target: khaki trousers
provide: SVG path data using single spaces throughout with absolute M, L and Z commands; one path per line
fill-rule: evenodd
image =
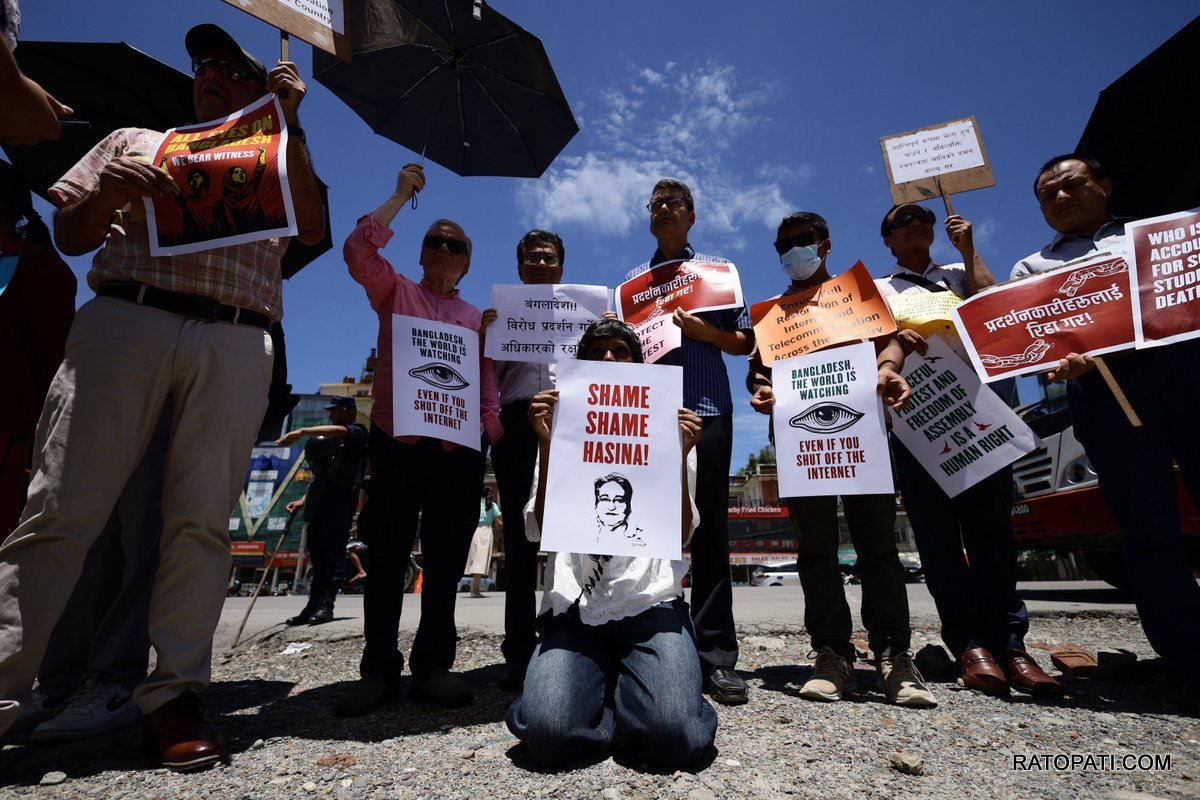
M 157 668 L 134 693 L 141 711 L 147 714 L 185 691 L 203 689 L 210 680 L 212 637 L 220 616 L 230 564 L 228 518 L 245 478 L 251 448 L 265 410 L 272 365 L 272 345 L 268 332 L 251 326 L 195 320 L 115 298 L 94 298 L 78 311 L 68 339 L 64 359 L 51 386 L 37 430 L 33 479 L 21 523 L 0 548 L 0 734 L 6 730 L 20 713 L 20 700 L 31 688 L 48 640 L 82 568 L 88 547 L 98 536 L 147 445 L 166 401 L 173 400 L 170 442 L 165 462 L 161 556 L 149 606 L 149 636 L 157 655 Z

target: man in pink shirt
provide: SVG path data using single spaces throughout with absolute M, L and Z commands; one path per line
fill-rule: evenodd
M 443 708 L 470 705 L 474 695 L 461 677 L 451 671 L 457 646 L 454 613 L 457 587 L 477 520 L 486 445 L 502 436 L 492 362 L 480 355 L 481 450 L 477 450 L 430 437 L 394 436 L 392 410 L 392 327 L 394 315 L 414 316 L 480 331 L 481 311 L 460 298 L 456 286 L 469 269 L 471 243 L 458 223 L 442 219 L 435 221 L 424 235 L 419 259 L 424 274 L 419 284 L 396 272 L 379 251 L 393 235 L 389 223 L 426 181 L 421 166 L 409 164 L 398 175 L 395 191 L 378 209 L 361 218 L 342 249 L 352 277 L 364 287 L 371 305 L 379 317 L 378 358 L 369 446 L 371 473 L 367 502 L 359 517 L 358 530 L 371 549 L 372 571 L 365 593 L 365 647 L 360 666 L 361 679 L 338 701 L 334 714 L 351 717 L 372 712 L 396 687 L 405 661 L 398 649 L 398 628 L 404 594 L 404 571 L 420 522 L 423 568 L 420 621 L 409 659 L 413 677 L 410 696 Z

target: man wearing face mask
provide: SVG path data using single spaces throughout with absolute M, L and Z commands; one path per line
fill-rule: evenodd
M 904 571 L 899 559 L 894 536 L 895 500 L 890 494 L 843 495 L 842 505 L 855 550 L 863 587 L 862 616 L 889 702 L 902 706 L 928 707 L 937 705 L 909 653 L 911 633 Z M 799 690 L 802 698 L 834 702 L 856 688 L 854 677 L 855 648 L 850 641 L 852 623 L 837 558 L 839 528 L 837 514 L 838 496 L 787 498 L 788 513 L 798 542 L 797 562 L 804 596 L 805 626 L 811 635 L 816 664 L 812 676 Z M 785 294 L 809 289 L 831 279 L 824 263 L 831 248 L 827 223 L 819 214 L 799 211 L 784 218 L 778 229 L 775 245 L 784 272 L 791 280 Z M 895 333 L 875 338 L 878 371 L 877 390 L 888 407 L 901 408 L 907 403 L 911 391 L 900 374 L 905 356 Z M 747 387 L 752 392 L 751 406 L 760 413 L 771 414 L 775 403 L 770 368 L 763 365 L 757 349 L 751 354 Z
M 1012 469 L 1007 466 L 950 499 L 899 439 L 891 437 L 897 477 L 922 560 L 929 589 L 941 618 L 943 641 L 956 658 L 963 686 L 987 694 L 1006 694 L 1010 688 L 1038 696 L 1061 697 L 1064 687 L 1044 673 L 1025 649 L 1024 638 L 1028 630 L 1028 611 L 1016 592 L 1016 550 L 1011 529 Z M 974 249 L 971 223 L 953 214 L 944 222 L 948 238 L 964 259 L 960 264 L 938 265 L 929 258 L 934 237 L 934 212 L 913 203 L 891 207 L 881 222 L 881 237 L 898 262 L 889 276 L 875 281 L 880 292 L 889 302 L 907 352 L 926 353 L 925 337 L 941 337 L 962 360 L 968 356 L 948 314 L 940 320 L 913 319 L 909 311 L 913 299 L 944 299 L 947 313 L 956 300 L 964 299 L 997 282 Z M 1003 381 L 996 391 L 1003 397 L 1014 388 L 1012 381 Z

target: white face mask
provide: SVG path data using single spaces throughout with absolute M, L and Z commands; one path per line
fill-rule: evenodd
M 794 247 L 780 257 L 783 271 L 793 280 L 802 281 L 810 277 L 819 269 L 822 260 L 818 253 L 818 244 L 801 247 Z

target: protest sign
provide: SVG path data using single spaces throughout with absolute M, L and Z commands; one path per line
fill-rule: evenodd
M 874 344 L 863 342 L 778 361 L 773 368 L 773 388 L 776 399 L 772 422 L 777 461 L 780 496 L 787 497 L 892 493 L 894 489 L 882 404 L 876 392 L 877 372 Z
M 152 163 L 168 171 L 176 186 L 170 195 L 144 198 L 149 227 L 152 256 L 179 255 L 295 234 L 297 229 L 286 169 L 287 129 L 277 96 L 270 93 L 224 119 L 168 130 L 156 151 Z
M 661 264 L 620 284 L 615 291 L 615 303 L 619 317 L 634 328 L 642 342 L 645 361 L 651 363 L 682 344 L 682 336 L 677 326 L 662 323 L 664 319 L 668 321 L 676 308 L 692 313 L 739 307 L 743 305 L 742 291 L 736 267 L 732 262 L 708 262 L 682 259 Z
M 469 328 L 403 315 L 393 315 L 392 334 L 393 358 L 393 436 L 430 436 L 479 450 L 481 446 L 479 370 L 479 334 Z
M 953 322 L 953 309 L 961 303 L 963 298 L 951 291 L 932 292 L 928 291 L 911 291 L 885 298 L 898 328 L 913 330 L 927 340 L 934 338 L 940 338 L 947 342 L 956 354 L 965 359 L 966 353 Z
M 557 368 L 559 399 L 554 412 L 541 545 L 547 551 L 673 559 L 681 558 L 681 487 L 682 453 L 677 412 L 682 403 L 682 369 L 676 366 L 564 360 Z
M 279 29 L 297 37 L 324 51 L 331 53 L 346 62 L 351 62 L 351 46 L 344 0 L 226 0 L 224 1 Z
M 937 125 L 881 138 L 880 143 L 894 203 L 900 205 L 940 196 L 945 199 L 948 214 L 954 213 L 948 199 L 948 194 L 993 186 L 994 181 L 974 116 Z
M 953 497 L 1040 446 L 1041 442 L 1021 419 L 989 388 L 982 384 L 969 365 L 955 355 L 946 342 L 932 338 L 925 356 L 913 353 L 906 357 L 904 376 L 912 389 L 912 397 L 904 409 L 892 410 L 893 422 L 892 431 L 947 495 Z
M 1134 296 L 1132 306 L 1137 347 L 1160 346 L 1200 336 L 1200 208 L 1189 211 L 1141 220 L 1126 225 L 1130 256 L 1134 265 L 1130 283 Z
M 992 287 L 961 303 L 954 311 L 956 324 L 975 369 L 985 382 L 1049 370 L 1070 353 L 1097 355 L 1134 347 L 1133 318 L 1126 263 L 1123 257 L 1105 254 L 1029 278 Z
M 574 358 L 577 342 L 589 325 L 602 316 L 608 307 L 608 287 L 567 284 L 549 285 L 493 285 L 491 305 L 497 312 L 497 318 L 489 327 L 485 342 L 485 355 L 498 360 L 552 363 L 564 358 Z
M 813 288 L 780 296 L 752 305 L 751 318 L 760 355 L 765 366 L 771 366 L 775 360 L 795 357 L 837 344 L 868 339 L 894 332 L 896 327 L 889 308 L 860 260 L 850 270 Z

